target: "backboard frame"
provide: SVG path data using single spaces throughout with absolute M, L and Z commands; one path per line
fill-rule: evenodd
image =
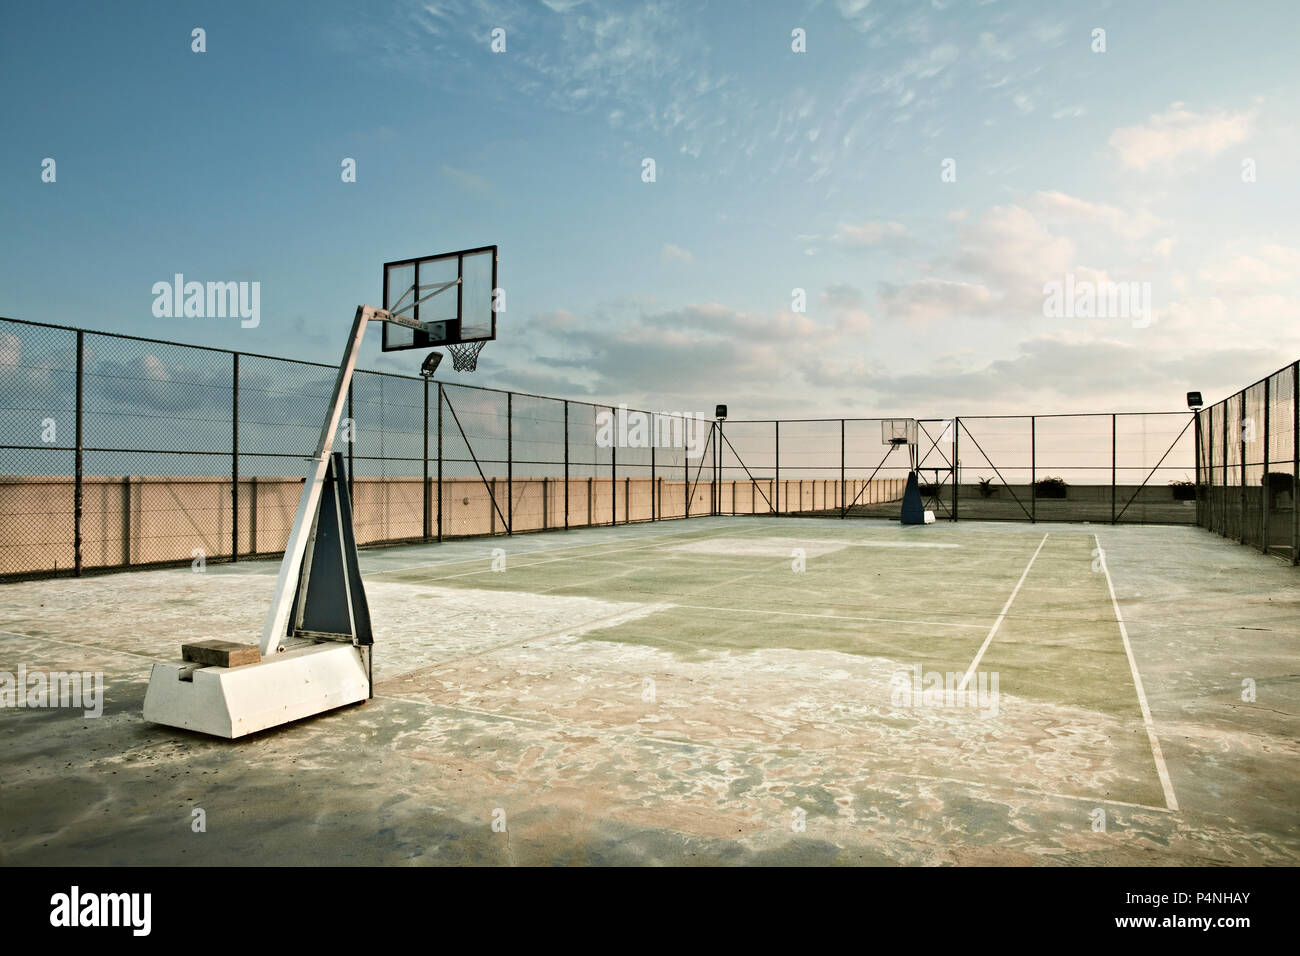
M 409 329 L 388 322 L 383 325 L 381 348 L 384 352 L 418 349 L 430 349 L 465 343 L 494 341 L 497 335 L 496 293 L 498 284 L 499 248 L 494 244 L 490 245 L 387 262 L 383 263 L 383 308 L 388 309 L 393 304 L 390 299 L 390 273 L 393 269 L 410 266 L 416 301 L 420 298 L 420 272 L 422 264 L 456 259 L 456 310 L 454 319 L 441 320 L 447 325 L 445 338 L 434 339 L 429 332 Z M 461 332 L 464 315 L 464 272 L 466 256 L 491 254 L 491 287 L 489 291 L 489 309 L 491 316 L 491 332 L 487 335 L 464 337 Z M 416 304 L 408 314 L 420 322 L 420 305 Z M 398 341 L 398 335 L 404 336 L 409 331 L 411 342 Z M 392 290 L 395 296 L 404 295 L 408 290 Z M 449 287 L 444 294 L 451 295 Z M 402 328 L 402 332 L 390 331 Z
M 918 444 L 919 429 L 917 419 L 913 418 L 881 419 L 882 445 L 902 446 L 900 445 L 914 446 Z

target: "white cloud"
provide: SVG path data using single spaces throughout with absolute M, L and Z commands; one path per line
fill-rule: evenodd
M 880 293 L 881 307 L 886 316 L 894 321 L 923 322 L 983 315 L 987 315 L 996 300 L 990 289 L 982 285 L 934 278 L 927 278 L 901 285 L 883 284 Z
M 1119 128 L 1110 135 L 1109 143 L 1119 154 L 1121 161 L 1127 166 L 1142 170 L 1158 165 L 1167 165 L 1184 156 L 1191 158 L 1211 158 L 1229 147 L 1243 142 L 1252 130 L 1256 110 L 1233 112 L 1220 110 L 1207 113 L 1197 113 L 1190 110 L 1182 103 L 1175 103 L 1164 113 L 1152 115 L 1145 124 Z
M 1092 202 L 1057 191 L 1044 191 L 1036 194 L 1032 201 L 1034 208 L 1045 215 L 1068 220 L 1102 224 L 1123 238 L 1136 239 L 1149 234 L 1159 223 L 1159 219 L 1146 208 L 1125 209 L 1118 206 Z
M 689 251 L 671 243 L 665 243 L 660 252 L 661 261 L 665 263 L 680 262 L 688 264 L 693 261 L 693 255 Z
M 1014 291 L 1016 299 L 1040 298 L 1043 281 L 1060 278 L 1074 266 L 1075 244 L 1067 238 L 1054 236 L 1028 209 L 1015 205 L 988 208 L 979 221 L 963 229 L 960 245 L 953 262 L 956 267 L 981 277 L 999 289 Z
M 1237 286 L 1250 288 L 1265 285 L 1276 285 L 1296 282 L 1300 277 L 1300 251 L 1274 244 L 1262 245 L 1254 254 L 1238 254 L 1225 261 L 1209 264 L 1199 269 L 1199 278 L 1216 286 Z

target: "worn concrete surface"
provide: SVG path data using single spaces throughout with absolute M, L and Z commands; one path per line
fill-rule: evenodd
M 181 640 L 256 640 L 274 580 L 274 562 L 147 572 L 0 586 L 0 669 L 103 671 L 107 685 L 103 717 L 86 719 L 79 709 L 0 709 L 0 861 L 7 864 L 504 863 L 1286 864 L 1300 863 L 1300 747 L 1297 743 L 1300 572 L 1195 528 L 957 523 L 907 529 L 886 521 L 712 519 L 387 549 L 361 556 L 377 636 L 375 700 L 238 742 L 221 741 L 143 723 L 141 709 L 151 661 L 178 658 Z M 964 707 L 899 705 L 896 674 L 965 671 L 1007 608 L 977 670 L 1000 676 L 996 715 Z M 1098 554 L 1103 547 L 1170 780 L 1164 789 Z M 507 571 L 491 571 L 491 549 L 505 548 Z M 206 832 L 193 832 L 193 808 L 206 812 Z M 806 571 L 792 571 L 792 549 L 804 550 Z M 1241 700 L 1247 678 L 1258 699 Z

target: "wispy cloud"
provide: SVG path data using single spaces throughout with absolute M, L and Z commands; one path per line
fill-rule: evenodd
M 1233 112 L 1222 110 L 1200 113 L 1188 109 L 1184 103 L 1176 102 L 1165 112 L 1153 115 L 1144 123 L 1116 129 L 1110 136 L 1109 143 L 1125 166 L 1141 170 L 1167 165 L 1184 158 L 1200 159 L 1211 158 L 1228 148 L 1244 141 L 1251 132 L 1256 114 L 1254 108 Z

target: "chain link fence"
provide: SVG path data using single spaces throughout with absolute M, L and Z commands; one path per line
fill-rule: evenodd
M 337 371 L 334 366 L 0 318 L 0 578 L 277 555 L 285 545 Z M 884 418 L 715 422 L 679 413 L 649 412 L 360 370 L 354 375 L 336 448 L 346 453 L 358 544 L 375 545 L 676 519 L 708 514 L 897 517 L 912 461 L 908 447 L 888 444 Z M 918 421 L 916 459 L 925 507 L 946 519 L 1202 524 L 1209 529 L 1296 561 L 1296 368 L 1295 364 L 1194 416 L 1190 413 L 960 417 Z
M 0 579 L 277 555 L 283 551 L 296 513 L 306 466 L 316 446 L 337 370 L 334 366 L 0 318 Z M 336 447 L 346 455 L 357 542 L 372 545 L 663 520 L 710 512 L 711 475 L 701 450 L 688 443 L 708 428 L 682 415 L 651 413 L 360 370 L 353 377 Z M 648 428 L 628 428 L 628 419 L 644 420 Z
M 964 417 L 917 421 L 916 464 L 924 506 L 939 520 L 956 519 L 1134 523 L 1195 524 L 1197 520 L 1193 416 L 1182 413 Z M 891 419 L 828 419 L 824 420 L 735 421 L 722 424 L 720 476 L 725 489 L 717 511 L 724 513 L 818 514 L 836 516 L 896 517 L 913 461 L 906 446 L 891 445 L 884 427 Z
M 1296 400 L 1300 378 L 1300 363 L 1294 363 L 1196 414 L 1196 442 L 1200 490 L 1198 523 L 1212 531 L 1290 561 L 1294 565 L 1300 562 L 1300 527 L 1295 498 L 1300 479 L 1300 410 Z

